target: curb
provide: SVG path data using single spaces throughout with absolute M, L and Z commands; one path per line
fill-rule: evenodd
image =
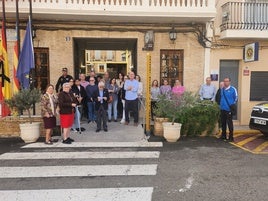
M 261 132 L 257 130 L 234 130 L 234 135 L 237 134 L 261 134 Z

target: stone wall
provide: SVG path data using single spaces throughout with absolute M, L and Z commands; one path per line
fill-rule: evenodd
M 20 117 L 6 116 L 8 117 L 1 118 L 0 121 L 0 137 L 19 137 L 20 135 L 20 131 L 19 124 L 29 122 L 29 118 L 27 117 Z M 40 129 L 40 135 L 43 136 L 45 135 L 45 131 L 42 118 L 39 116 L 34 116 L 33 118 L 32 116 L 33 122 L 41 122 Z

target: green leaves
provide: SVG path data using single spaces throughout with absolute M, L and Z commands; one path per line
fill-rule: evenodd
M 156 108 L 154 111 L 157 117 L 162 117 L 169 118 L 173 122 L 182 123 L 182 134 L 187 135 L 200 135 L 204 131 L 208 131 L 208 134 L 212 133 L 219 118 L 219 111 L 220 113 L 219 107 L 216 103 L 209 101 L 201 101 L 197 94 L 190 92 L 186 91 L 183 95 L 179 96 L 171 95 L 170 98 L 165 96 L 160 96 L 158 101 L 156 104 Z
M 19 110 L 17 111 L 22 111 L 27 110 L 29 118 L 31 118 L 30 111 L 34 104 L 40 102 L 41 96 L 41 92 L 37 89 L 23 89 L 18 92 L 19 93 L 14 94 L 12 98 L 10 100 L 6 100 L 6 104 L 11 108 L 16 108 Z

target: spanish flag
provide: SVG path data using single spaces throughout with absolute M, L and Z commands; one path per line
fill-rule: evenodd
M 14 46 L 14 50 L 13 65 L 13 95 L 19 91 L 19 81 L 16 76 L 17 72 L 18 62 L 18 55 L 19 51 L 18 46 L 18 41 L 17 39 Z
M 9 114 L 9 110 L 8 107 L 2 102 L 6 99 L 10 99 L 11 97 L 10 79 L 9 76 L 9 69 L 8 60 L 7 49 L 6 34 L 5 21 L 4 17 L 2 21 L 1 36 L 2 36 L 0 50 L 0 78 L 1 88 L 0 99 L 2 107 L 2 117 L 6 116 Z

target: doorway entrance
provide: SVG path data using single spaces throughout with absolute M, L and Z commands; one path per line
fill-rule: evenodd
M 221 60 L 220 63 L 220 79 L 218 80 L 222 81 L 225 77 L 229 77 L 231 80 L 231 85 L 235 87 L 238 91 L 238 85 L 239 67 L 239 61 L 237 60 Z M 236 114 L 233 118 L 233 119 L 237 120 L 237 116 Z
M 79 73 L 83 73 L 87 74 L 91 71 L 95 71 L 96 74 L 103 75 L 106 71 L 110 73 L 110 77 L 117 77 L 119 72 L 121 72 L 125 74 L 131 70 L 133 70 L 136 74 L 137 70 L 137 38 L 128 39 L 130 38 L 75 38 L 73 39 L 74 57 L 74 65 L 75 63 L 74 72 L 75 76 L 78 77 Z

